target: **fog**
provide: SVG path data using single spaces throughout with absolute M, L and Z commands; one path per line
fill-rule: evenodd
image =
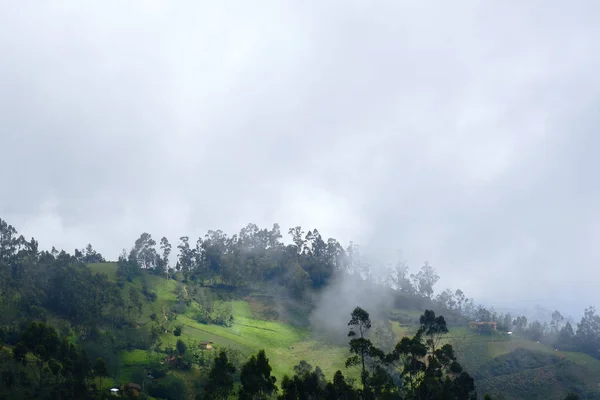
M 442 276 L 437 288 L 460 288 L 479 301 L 507 307 L 545 307 L 575 314 L 597 301 L 600 227 L 598 160 L 599 53 L 598 1 L 569 3 L 561 1 L 443 2 L 414 1 L 244 2 L 76 2 L 0 2 L 0 152 L 0 216 L 28 236 L 35 236 L 43 247 L 80 248 L 91 242 L 105 257 L 115 259 L 122 248 L 129 248 L 142 231 L 176 240 L 180 235 L 201 236 L 210 228 L 234 232 L 250 221 L 266 227 L 279 222 L 283 231 L 298 224 L 344 243 L 354 240 L 385 263 L 392 262 L 399 248 L 415 272 L 426 259 Z
M 389 319 L 386 309 L 393 305 L 393 297 L 391 293 L 375 286 L 367 284 L 355 276 L 346 274 L 338 274 L 327 288 L 314 299 L 315 307 L 309 317 L 312 332 L 317 338 L 321 338 L 345 345 L 348 341 L 348 323 L 351 318 L 351 313 L 356 307 L 360 307 L 368 312 L 372 321 Z

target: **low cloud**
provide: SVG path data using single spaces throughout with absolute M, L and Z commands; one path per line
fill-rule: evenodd
M 108 258 L 114 258 L 144 231 L 173 240 L 184 234 L 196 237 L 215 227 L 232 233 L 250 221 L 266 227 L 276 220 L 284 228 L 300 225 L 347 243 L 353 239 L 387 261 L 401 248 L 414 271 L 427 259 L 442 276 L 439 287 L 459 287 L 478 300 L 508 305 L 539 303 L 573 313 L 596 301 L 600 186 L 596 183 L 600 87 L 597 45 L 599 3 L 591 0 L 573 4 L 557 1 L 479 3 L 468 1 L 446 3 L 400 1 L 301 3 L 227 1 L 218 3 L 104 2 L 84 6 L 75 1 L 30 6 L 26 1 L 0 5 L 0 148 L 3 163 L 0 172 L 0 216 L 45 247 L 81 248 L 90 242 Z

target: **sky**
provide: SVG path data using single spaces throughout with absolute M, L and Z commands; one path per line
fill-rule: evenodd
M 163 1 L 41 2 L 0 0 L 0 217 L 45 248 L 79 249 L 90 243 L 111 260 L 144 232 L 176 241 L 181 236 L 202 237 L 210 228 L 235 233 L 250 221 L 266 228 L 278 221 L 284 231 L 296 224 L 346 244 L 353 241 L 382 263 L 395 262 L 399 254 L 415 272 L 427 260 L 442 276 L 436 289 L 459 288 L 478 301 L 503 306 L 539 305 L 579 314 L 587 305 L 599 305 L 596 287 L 600 276 L 600 181 L 599 135 L 600 103 L 599 1 L 585 1 L 376 1 Z

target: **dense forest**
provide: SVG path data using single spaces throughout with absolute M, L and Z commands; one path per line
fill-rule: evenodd
M 289 229 L 290 243 L 285 244 L 278 224 L 266 230 L 251 223 L 232 236 L 213 229 L 195 241 L 186 236 L 179 237 L 175 250 L 166 236 L 157 243 L 149 233 L 142 233 L 129 251 L 123 250 L 117 261 L 116 279 L 90 269 L 89 265 L 108 261 L 90 245 L 71 254 L 63 250 L 41 250 L 36 239 L 26 239 L 12 226 L 0 219 L 0 395 L 0 399 L 66 399 L 103 398 L 111 396 L 102 383 L 117 376 L 122 368 L 121 351 L 141 350 L 166 357 L 167 363 L 155 362 L 142 371 L 134 371 L 131 380 L 144 383 L 146 375 L 154 378 L 146 385 L 135 384 L 119 388 L 122 395 L 168 399 L 207 398 L 358 399 L 376 398 L 403 399 L 462 399 L 477 398 L 473 376 L 462 366 L 451 345 L 442 340 L 454 323 L 494 323 L 498 331 L 509 332 L 567 351 L 578 351 L 600 359 L 600 318 L 593 307 L 588 308 L 575 328 L 556 310 L 550 322 L 528 321 L 525 317 L 499 313 L 476 303 L 459 289 L 433 290 L 440 277 L 428 262 L 413 274 L 403 261 L 380 275 L 361 255 L 358 245 L 343 246 L 335 239 L 324 239 L 316 229 L 305 233 L 300 226 Z M 339 276 L 353 276 L 357 291 L 371 284 L 393 293 L 395 301 L 418 303 L 426 311 L 419 316 L 415 334 L 385 348 L 378 344 L 369 313 L 358 306 L 350 315 L 347 369 L 356 373 L 338 371 L 328 380 L 319 367 L 310 360 L 303 360 L 279 382 L 271 375 L 268 354 L 264 349 L 249 357 L 232 348 L 223 347 L 210 354 L 180 340 L 183 325 L 178 322 L 195 301 L 194 320 L 199 323 L 231 327 L 236 317 L 228 299 L 248 293 L 275 293 L 310 308 L 315 306 L 313 293 L 324 291 Z M 139 316 L 147 305 L 155 303 L 161 295 L 153 285 L 152 276 L 174 282 L 173 300 L 159 311 L 150 314 L 150 323 L 140 324 Z M 194 368 L 206 371 L 205 378 L 193 383 L 193 390 L 176 372 Z M 174 338 L 174 344 L 165 341 L 166 332 Z M 131 283 L 140 281 L 139 290 Z

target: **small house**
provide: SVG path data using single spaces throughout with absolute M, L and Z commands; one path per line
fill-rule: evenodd
M 172 356 L 168 356 L 164 358 L 163 362 L 160 363 L 167 363 L 167 364 L 172 362 L 176 360 L 176 357 L 171 355 Z
M 128 393 L 129 392 L 141 392 L 142 389 L 140 385 L 135 383 L 131 383 L 131 382 L 126 385 Z
M 200 347 L 206 350 L 212 350 L 213 348 L 213 342 L 208 341 L 204 341 L 199 343 Z
M 495 331 L 497 327 L 497 323 L 492 321 L 485 321 L 483 322 L 472 322 L 470 323 L 470 327 L 477 330 L 479 332 L 488 332 Z
M 117 388 L 111 388 L 110 391 L 111 395 L 116 396 L 120 395 L 119 394 L 119 389 Z

